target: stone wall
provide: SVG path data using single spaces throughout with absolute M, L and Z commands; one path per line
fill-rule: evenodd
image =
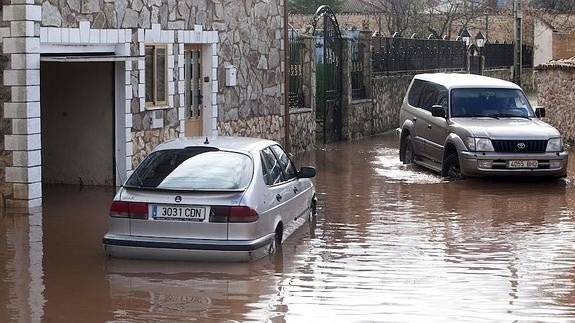
M 533 78 L 534 71 L 533 68 L 523 68 L 522 71 L 521 82 L 521 86 L 525 93 L 531 93 L 536 92 L 536 89 Z M 483 75 L 490 77 L 497 78 L 502 80 L 511 81 L 513 77 L 512 68 L 489 69 L 484 71 Z
M 220 135 L 250 137 L 262 137 L 281 142 L 283 138 L 284 117 L 279 115 L 268 115 L 270 116 L 255 117 L 251 118 L 226 121 L 220 121 L 218 127 L 220 131 Z
M 571 144 L 575 144 L 575 68 L 558 68 L 537 70 L 534 77 L 536 85 L 538 89 L 538 104 L 546 108 L 546 117 L 544 120 L 558 129 L 561 133 L 565 141 Z
M 375 104 L 374 109 L 374 122 L 373 129 L 379 132 L 382 132 L 399 127 L 399 113 L 405 95 L 413 77 L 412 73 L 411 75 L 407 75 L 375 76 L 372 81 Z
M 344 139 L 351 140 L 356 140 L 382 132 L 382 129 L 378 129 L 374 126 L 377 124 L 376 119 L 379 117 L 375 114 L 374 107 L 374 102 L 370 99 L 362 100 L 352 101 L 347 110 L 347 115 L 344 115 L 343 120 L 343 129 L 342 131 Z
M 312 109 L 304 108 L 302 109 L 297 109 L 290 111 L 290 124 L 289 128 L 290 132 L 290 152 L 295 154 L 307 151 L 315 148 L 316 130 L 316 125 L 315 116 L 312 111 Z
M 133 157 L 133 163 L 137 165 L 147 156 L 149 152 L 153 150 L 159 144 L 169 140 L 174 139 L 178 137 L 178 130 L 168 126 L 166 126 L 158 130 L 148 130 L 138 131 L 132 132 L 132 140 L 134 144 L 135 149 Z

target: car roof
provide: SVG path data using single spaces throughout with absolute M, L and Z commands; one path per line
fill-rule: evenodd
M 428 73 L 426 74 L 419 74 L 414 77 L 416 79 L 432 82 L 445 86 L 449 90 L 456 88 L 498 88 L 521 89 L 519 86 L 511 82 L 484 76 L 471 74 L 451 73 Z
M 258 138 L 245 137 L 223 136 L 210 136 L 206 137 L 202 136 L 203 137 L 189 137 L 179 138 L 165 142 L 157 146 L 153 151 L 173 149 L 181 149 L 192 146 L 211 147 L 226 150 L 245 152 L 252 152 L 260 150 L 271 145 L 278 144 L 277 142 L 270 140 Z

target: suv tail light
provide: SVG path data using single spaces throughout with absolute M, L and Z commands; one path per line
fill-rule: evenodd
M 242 223 L 253 222 L 257 221 L 259 217 L 258 213 L 254 210 L 248 207 L 244 206 L 212 206 L 210 213 L 210 222 L 227 223 L 225 222 L 234 223 Z
M 127 218 L 140 219 L 148 219 L 148 207 L 147 203 L 137 202 L 130 202 L 114 201 L 110 208 L 110 216 L 115 217 Z

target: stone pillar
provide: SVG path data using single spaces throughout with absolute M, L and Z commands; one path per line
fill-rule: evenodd
M 352 93 L 351 70 L 351 60 L 352 56 L 351 39 L 347 38 L 342 38 L 342 81 L 341 105 L 342 115 L 342 139 L 351 139 L 350 113 L 352 113 L 350 109 L 352 101 Z
M 35 0 L 12 0 L 12 3 L 3 7 L 3 20 L 10 23 L 10 36 L 3 39 L 2 49 L 8 60 L 3 77 L 4 86 L 10 92 L 10 98 L 4 102 L 2 125 L 10 125 L 3 134 L 6 163 L 4 183 L 0 183 L 3 187 L 5 206 L 8 213 L 26 213 L 33 212 L 41 207 L 41 165 L 40 102 L 40 39 L 39 35 L 41 16 L 41 6 L 35 4 Z
M 304 94 L 304 103 L 305 107 L 311 108 L 315 117 L 316 109 L 316 74 L 315 51 L 315 47 L 314 38 L 310 36 L 300 36 L 303 40 L 304 45 L 303 70 L 303 84 L 302 86 Z
M 366 98 L 371 100 L 373 91 L 372 86 L 372 61 L 371 38 L 371 32 L 367 31 L 361 31 L 359 35 L 359 46 L 362 46 L 363 50 L 363 81 L 365 86 Z

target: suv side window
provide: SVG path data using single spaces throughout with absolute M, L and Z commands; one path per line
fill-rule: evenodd
M 416 79 L 413 83 L 410 90 L 408 97 L 408 102 L 411 106 L 418 107 L 419 107 L 419 101 L 424 84 L 424 82 Z
M 445 87 L 435 83 L 425 82 L 421 95 L 419 102 L 419 107 L 430 112 L 433 105 L 441 105 L 447 112 L 448 104 L 448 92 Z
M 439 94 L 435 84 L 426 82 L 425 86 L 423 88 L 420 100 L 419 101 L 419 107 L 428 111 L 431 111 L 432 106 L 436 104 L 438 101 L 438 94 Z
M 279 162 L 269 147 L 261 151 L 262 169 L 264 181 L 267 185 L 272 185 L 277 184 L 283 181 L 283 173 Z
M 288 181 L 291 179 L 296 177 L 296 171 L 294 165 L 285 152 L 280 146 L 276 145 L 270 147 L 273 152 L 277 158 L 284 172 L 285 180 Z

